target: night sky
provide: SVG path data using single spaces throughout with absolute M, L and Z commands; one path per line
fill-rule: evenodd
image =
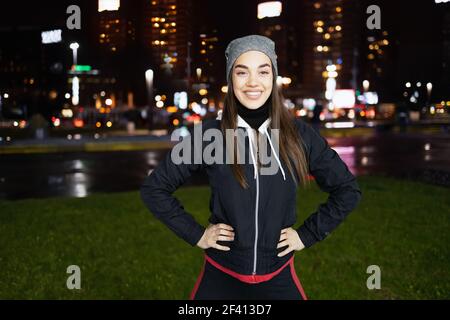
M 380 6 L 382 11 L 382 28 L 389 31 L 396 40 L 396 53 L 401 63 L 397 64 L 396 74 L 401 78 L 407 79 L 412 78 L 428 79 L 436 82 L 439 74 L 441 50 L 440 46 L 441 34 L 441 22 L 439 16 L 440 7 L 432 0 L 408 1 L 398 1 L 380 0 L 376 1 L 360 0 L 364 5 L 376 4 Z M 224 50 L 229 41 L 236 37 L 255 32 L 254 26 L 256 19 L 256 6 L 257 0 L 229 0 L 225 1 L 209 0 L 196 0 L 195 6 L 205 19 L 209 19 L 219 29 L 220 47 Z M 2 1 L 0 5 L 0 27 L 15 25 L 46 25 L 51 21 L 63 23 L 67 17 L 65 10 L 68 5 L 80 3 L 80 1 L 67 0 L 55 1 L 43 0 L 41 1 Z

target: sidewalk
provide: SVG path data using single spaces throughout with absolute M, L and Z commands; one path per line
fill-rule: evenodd
M 125 134 L 110 136 L 84 136 L 75 134 L 64 138 L 28 139 L 14 140 L 6 144 L 0 145 L 0 154 L 21 154 L 71 152 L 93 152 L 116 151 L 133 151 L 153 149 L 168 149 L 177 141 L 170 141 L 170 135 L 129 135 Z

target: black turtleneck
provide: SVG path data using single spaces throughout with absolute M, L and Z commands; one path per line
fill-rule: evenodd
M 239 100 L 236 98 L 237 104 L 238 113 L 253 129 L 258 129 L 263 122 L 270 116 L 271 96 L 269 96 L 265 103 L 257 109 L 250 109 L 241 104 Z

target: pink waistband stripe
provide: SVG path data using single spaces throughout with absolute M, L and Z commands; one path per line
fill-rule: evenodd
M 251 284 L 254 284 L 263 282 L 267 281 L 271 279 L 277 275 L 287 266 L 293 261 L 294 257 L 293 255 L 282 267 L 281 267 L 277 270 L 271 273 L 262 275 L 245 275 L 237 273 L 223 266 L 222 266 L 205 254 L 205 259 L 215 267 L 220 270 L 238 279 L 243 282 Z

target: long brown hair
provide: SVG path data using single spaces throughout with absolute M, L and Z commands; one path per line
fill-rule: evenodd
M 271 98 L 272 101 L 269 115 L 271 119 L 270 126 L 271 129 L 279 129 L 279 150 L 280 156 L 287 165 L 296 185 L 298 185 L 298 178 L 304 187 L 309 182 L 307 178 L 308 174 L 308 167 L 302 138 L 299 135 L 294 123 L 294 117 L 283 104 L 284 98 L 281 91 L 278 87 L 276 81 L 276 77 L 274 77 Z M 221 131 L 226 140 L 226 129 L 236 129 L 237 125 L 237 104 L 230 75 L 228 83 L 228 90 L 224 102 L 224 108 L 222 112 Z M 249 187 L 242 170 L 242 166 L 237 162 L 237 138 L 234 134 L 234 160 L 232 164 L 232 171 L 241 186 L 245 189 Z M 294 167 L 297 177 L 294 175 Z

